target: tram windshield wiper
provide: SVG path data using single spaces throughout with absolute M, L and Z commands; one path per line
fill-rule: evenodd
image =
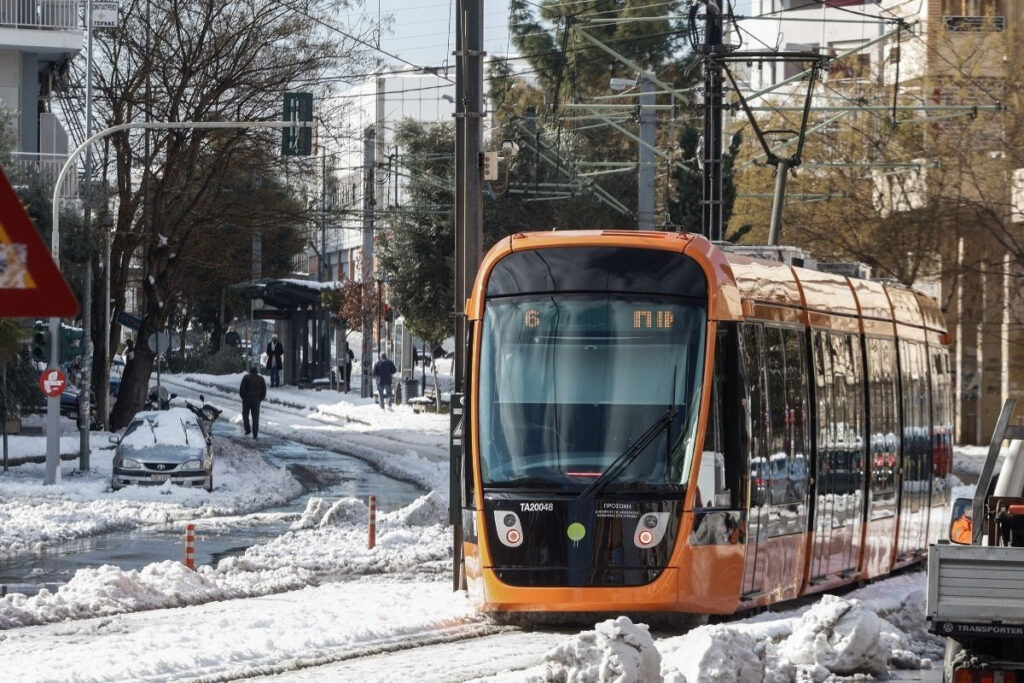
M 579 494 L 578 498 L 587 498 L 596 496 L 612 481 L 620 475 L 662 432 L 671 426 L 678 412 L 676 405 L 670 405 L 668 409 L 652 424 L 645 430 L 635 442 L 620 453 L 604 472 L 593 482 Z

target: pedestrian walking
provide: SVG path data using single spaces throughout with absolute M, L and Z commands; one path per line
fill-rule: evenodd
M 348 348 L 347 355 L 347 360 L 345 364 L 345 392 L 348 393 L 351 387 L 351 382 L 352 370 L 354 359 L 354 353 L 351 348 Z
M 387 358 L 386 354 L 381 353 L 380 358 L 374 365 L 371 374 L 377 381 L 379 397 L 379 404 L 383 411 L 385 407 L 384 402 L 386 397 L 389 409 L 392 409 L 392 377 L 397 372 L 397 368 L 391 360 Z
M 259 375 L 257 365 L 252 365 L 248 373 L 243 376 L 240 384 L 239 393 L 242 403 L 243 426 L 246 435 L 252 434 L 254 439 L 258 438 L 259 424 L 259 409 L 261 402 L 265 399 L 267 388 L 264 379 Z
M 280 386 L 280 376 L 283 365 L 283 346 L 275 333 L 267 346 L 267 366 L 270 371 L 271 383 L 270 387 L 276 387 Z
M 133 361 L 135 354 L 134 347 L 134 343 L 133 339 L 129 338 L 124 342 L 124 349 L 122 353 L 126 365 Z

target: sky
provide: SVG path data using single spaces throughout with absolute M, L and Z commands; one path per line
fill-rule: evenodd
M 428 66 L 440 66 L 447 60 L 450 65 L 454 64 L 454 33 L 452 20 L 455 5 L 453 0 L 365 0 L 363 7 L 354 13 L 373 21 L 379 16 L 383 19 L 389 14 L 393 16 L 390 34 L 384 33 L 381 37 L 381 48 L 414 64 Z M 484 46 L 489 55 L 504 55 L 509 51 L 508 0 L 482 0 L 484 5 Z

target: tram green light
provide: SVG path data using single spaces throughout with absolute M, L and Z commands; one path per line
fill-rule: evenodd
M 567 529 L 567 535 L 570 540 L 574 542 L 579 542 L 586 536 L 586 530 L 584 525 L 578 522 L 573 522 Z

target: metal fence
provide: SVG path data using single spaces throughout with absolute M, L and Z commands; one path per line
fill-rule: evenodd
M 80 30 L 82 26 L 82 19 L 79 0 L 0 0 L 0 26 L 22 28 L 60 30 Z

